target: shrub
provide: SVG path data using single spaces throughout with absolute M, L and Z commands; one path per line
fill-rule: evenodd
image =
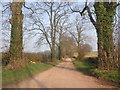
M 33 61 L 39 63 L 41 62 L 42 58 L 41 54 L 35 53 L 24 53 L 23 58 L 24 59 L 28 60 L 28 62 Z
M 90 58 L 87 58 L 84 60 L 90 63 L 96 68 L 98 68 L 98 58 L 96 57 L 97 58 L 93 57 L 88 57 Z
M 18 60 L 13 60 L 5 67 L 8 69 L 14 70 L 19 69 L 23 67 L 26 67 L 28 63 L 27 62 L 29 61 L 22 59 L 16 59 Z
M 78 55 L 77 60 L 84 60 L 84 56 L 89 52 L 90 52 L 92 48 L 91 47 L 89 44 L 81 44 L 80 49 L 78 52 Z
M 9 59 L 10 57 L 8 52 L 2 52 L 2 65 L 5 66 L 9 63 Z
M 28 63 L 31 61 L 38 63 L 42 63 L 40 62 L 46 63 L 50 61 L 49 57 L 50 59 L 50 57 L 49 53 L 44 53 L 46 52 L 40 53 L 23 53 L 23 58 L 21 59 L 14 60 L 10 60 L 10 57 L 9 52 L 4 52 L 6 53 L 2 53 L 2 64 L 3 66 L 7 66 L 7 68 L 12 69 L 17 69 L 21 67 L 23 67 Z

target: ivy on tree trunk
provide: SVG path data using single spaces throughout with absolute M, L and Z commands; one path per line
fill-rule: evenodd
M 22 30 L 23 20 L 22 8 L 23 2 L 12 2 L 11 4 L 12 18 L 10 19 L 11 29 L 10 48 L 9 53 L 10 51 L 10 58 L 11 60 L 15 59 L 13 60 L 20 59 L 22 58 L 22 54 L 23 46 L 22 47 L 23 41 L 23 37 L 22 32 L 23 34 Z
M 95 7 L 96 21 L 95 26 L 97 31 L 98 41 L 98 53 L 99 67 L 100 69 L 104 69 L 108 70 L 117 68 L 116 67 L 116 64 L 114 58 L 114 50 L 113 35 L 113 29 L 112 24 L 113 26 L 114 17 L 116 13 L 116 6 L 115 8 L 116 2 L 110 2 L 112 3 L 106 2 L 95 2 L 94 9 Z

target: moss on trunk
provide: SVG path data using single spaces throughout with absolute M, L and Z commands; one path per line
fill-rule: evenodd
M 12 18 L 10 19 L 11 27 L 11 34 L 10 47 L 10 51 L 9 49 L 10 55 L 10 59 L 13 60 L 13 59 L 16 60 L 17 59 L 21 59 L 22 58 L 22 54 L 23 46 L 22 47 L 23 41 L 23 37 L 22 32 L 23 34 L 22 30 L 23 20 L 22 8 L 23 2 L 14 2 L 11 4 Z
M 114 19 L 116 9 L 115 4 L 116 6 L 116 2 L 110 2 L 112 3 L 106 2 L 96 2 L 94 6 L 95 8 L 96 17 L 97 17 L 96 21 L 96 25 L 98 40 L 98 54 L 99 64 L 99 68 L 103 69 L 107 69 L 108 70 L 117 68 L 116 65 L 118 63 L 115 63 L 114 56 L 114 51 L 113 36 L 113 27 L 112 27 Z

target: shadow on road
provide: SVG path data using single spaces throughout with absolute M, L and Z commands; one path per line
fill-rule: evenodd
M 55 67 L 63 69 L 71 70 L 76 71 L 80 71 L 75 68 L 66 67 L 64 63 L 64 66 L 57 65 L 57 66 L 54 64 L 49 63 L 51 64 L 49 65 L 53 65 Z M 72 61 L 62 61 L 65 62 L 71 62 L 69 63 L 73 64 Z
M 74 68 L 66 66 L 67 63 L 69 62 L 69 64 L 73 64 L 74 67 L 74 63 L 72 61 L 62 61 L 66 63 L 63 65 L 57 65 L 57 66 L 54 64 L 49 63 L 51 64 L 49 65 L 53 65 L 53 66 L 58 68 L 70 70 L 80 72 L 84 74 L 85 75 L 92 76 L 94 75 L 91 75 L 90 70 L 89 72 L 90 68 L 91 67 L 88 67 L 84 68 L 86 67 L 82 68 Z

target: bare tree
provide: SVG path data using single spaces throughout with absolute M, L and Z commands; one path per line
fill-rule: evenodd
M 57 28 L 58 32 L 58 36 L 57 34 L 58 38 L 58 44 L 57 42 L 58 50 L 58 57 L 60 61 L 63 56 L 62 53 L 62 38 L 65 33 L 67 33 L 67 32 L 70 27 L 70 23 L 68 23 L 68 16 L 64 16 L 63 19 L 62 17 L 58 24 L 58 30 Z
M 78 57 L 77 56 L 78 60 L 79 60 L 81 56 L 81 53 L 83 52 L 80 51 L 81 47 L 81 45 L 83 41 L 85 38 L 86 37 L 82 35 L 83 31 L 85 30 L 84 27 L 85 20 L 84 17 L 81 17 L 81 20 L 79 16 L 76 16 L 75 23 L 74 21 L 75 26 L 75 30 L 71 31 L 70 32 L 70 33 L 73 37 L 75 40 L 77 45 L 77 49 Z
M 2 19 L 1 17 L 2 21 L 1 24 L 2 22 L 2 28 L 1 26 L 2 30 L 1 28 L 2 37 L 5 37 L 0 39 L 3 39 L 1 41 L 3 42 L 1 46 L 2 53 L 3 52 L 5 52 L 9 50 L 9 46 L 10 40 L 9 41 L 10 35 L 10 25 L 9 21 L 11 14 L 10 5 L 12 4 L 8 2 L 5 3 L 1 2 L 2 8 Z
M 43 37 L 47 42 L 50 48 L 51 52 L 51 60 L 52 60 L 56 57 L 55 53 L 56 55 L 55 51 L 56 45 L 56 41 L 57 27 L 60 19 L 67 14 L 68 14 L 68 10 L 67 5 L 66 3 L 50 2 L 45 2 L 41 3 L 37 3 L 35 4 L 36 6 L 37 7 L 33 8 L 35 14 L 38 14 L 36 15 L 34 15 L 32 16 L 33 20 L 33 24 L 31 25 L 35 26 L 30 30 L 39 30 L 41 32 L 41 36 L 43 36 Z M 45 15 L 45 17 L 40 17 L 39 15 Z M 46 20 L 48 20 L 48 24 L 45 24 Z M 46 17 L 48 18 L 45 18 Z
M 61 39 L 62 47 L 62 56 L 64 57 L 68 56 L 66 57 L 72 57 L 76 51 L 76 43 L 73 37 L 68 34 L 70 33 L 65 33 L 67 34 L 62 35 L 62 41 Z

